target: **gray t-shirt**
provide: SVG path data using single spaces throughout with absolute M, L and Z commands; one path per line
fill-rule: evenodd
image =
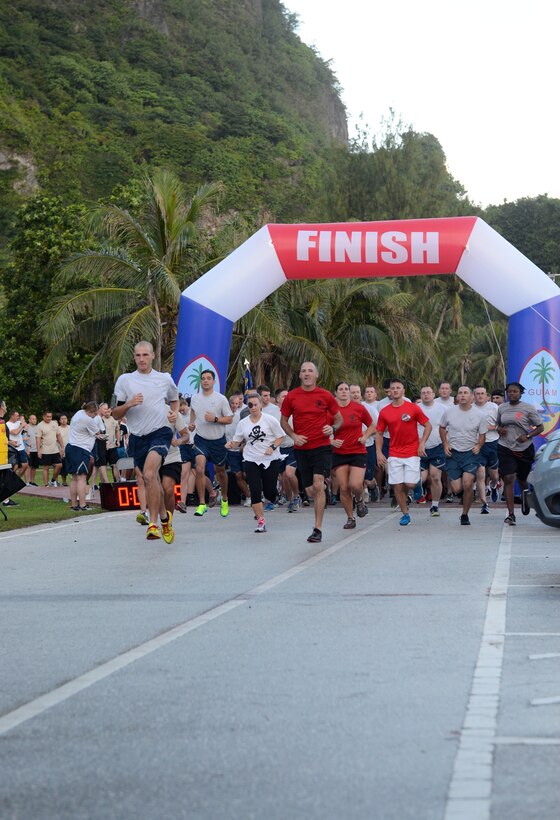
M 543 423 L 541 417 L 534 406 L 526 402 L 521 401 L 516 404 L 504 403 L 498 406 L 497 423 L 497 427 L 505 427 L 507 431 L 505 436 L 500 436 L 499 441 L 500 445 L 516 451 L 522 451 L 530 447 L 533 442 L 531 439 L 524 442 L 518 442 L 517 440 L 520 435 L 526 435 L 531 432 L 532 428 L 538 426 Z
M 379 416 L 379 412 L 378 408 L 379 402 L 376 401 L 371 403 L 364 401 L 359 402 L 367 409 L 370 414 L 372 421 L 376 424 Z M 375 446 L 376 434 L 371 435 L 366 441 L 366 447 Z
M 129 432 L 137 436 L 146 435 L 159 429 L 170 425 L 167 417 L 169 410 L 167 403 L 178 399 L 178 390 L 171 376 L 167 373 L 157 371 L 152 369 L 149 373 L 141 373 L 137 371 L 121 375 L 117 380 L 114 391 L 116 402 L 127 402 L 140 392 L 143 396 L 143 403 L 129 408 L 126 414 Z
M 498 405 L 493 402 L 489 401 L 482 405 L 483 406 L 475 405 L 476 407 L 486 420 L 488 426 L 496 427 Z M 498 440 L 499 436 L 497 430 L 488 430 L 486 437 L 486 442 L 494 442 Z
M 432 430 L 425 444 L 427 450 L 442 444 L 439 428 L 441 421 L 446 411 L 445 406 L 441 403 L 437 403 L 434 399 L 433 405 L 427 405 L 422 402 L 419 405 L 422 410 L 429 420 L 432 425 Z M 421 437 L 423 433 L 423 425 L 418 425 L 419 436 Z
M 226 441 L 231 441 L 234 435 L 238 424 L 240 420 L 240 409 L 236 410 L 234 414 L 230 407 L 230 411 L 233 416 L 231 424 L 225 426 L 225 431 Z
M 281 417 L 281 412 L 279 407 L 274 404 L 270 403 L 267 405 L 262 407 L 262 413 L 275 417 L 279 422 Z
M 476 446 L 480 435 L 486 434 L 488 427 L 483 415 L 473 404 L 468 410 L 463 410 L 460 406 L 456 405 L 445 410 L 440 422 L 440 426 L 446 428 L 449 446 L 459 452 L 466 452 Z
M 37 452 L 36 435 L 36 426 L 34 425 L 28 424 L 26 432 L 27 434 L 26 445 L 29 452 Z
M 196 431 L 197 435 L 207 440 L 216 440 L 225 435 L 226 425 L 219 423 L 205 421 L 205 413 L 210 412 L 213 417 L 225 417 L 233 416 L 233 412 L 226 397 L 214 390 L 211 394 L 197 393 L 191 397 L 191 411 L 195 413 Z

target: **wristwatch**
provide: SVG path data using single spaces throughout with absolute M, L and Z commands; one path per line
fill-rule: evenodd
M 217 423 L 218 423 L 218 418 L 216 415 L 214 418 L 214 422 Z
M 274 443 L 270 445 L 271 447 L 271 449 L 275 450 L 277 449 L 277 445 L 275 445 Z

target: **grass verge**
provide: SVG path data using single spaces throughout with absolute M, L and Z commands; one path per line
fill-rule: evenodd
M 17 501 L 18 507 L 1 506 L 9 519 L 6 522 L 0 512 L 0 533 L 20 528 L 72 519 L 78 517 L 98 514 L 102 512 L 100 507 L 93 508 L 90 512 L 77 513 L 71 510 L 68 504 L 59 499 L 50 499 L 34 496 L 16 495 L 13 500 Z

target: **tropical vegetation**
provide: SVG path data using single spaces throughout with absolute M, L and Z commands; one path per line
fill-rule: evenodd
M 117 374 L 130 366 L 133 342 L 145 336 L 154 342 L 158 364 L 167 369 L 172 361 L 180 292 L 266 222 L 355 221 L 478 214 L 553 277 L 560 271 L 560 201 L 545 196 L 478 209 L 447 168 L 445 152 L 435 135 L 419 133 L 390 112 L 375 137 L 365 125 L 349 140 L 337 82 L 329 64 L 297 37 L 297 19 L 277 0 L 204 0 L 101 0 L 93 5 L 71 0 L 17 0 L 0 8 L 0 339 L 2 350 L 0 396 L 25 409 L 68 409 L 87 396 L 108 397 Z M 315 360 L 328 387 L 341 377 L 377 382 L 396 371 L 407 380 L 409 392 L 438 379 L 503 385 L 507 329 L 505 320 L 454 276 L 367 281 L 294 282 L 282 287 L 235 324 L 227 387 L 242 385 L 247 358 L 255 381 L 292 386 L 303 357 Z

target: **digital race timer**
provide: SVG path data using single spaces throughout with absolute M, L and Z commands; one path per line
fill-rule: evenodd
M 110 511 L 140 509 L 140 505 L 138 497 L 138 487 L 136 481 L 127 481 L 119 483 L 104 483 L 100 484 L 100 497 L 102 509 Z M 180 502 L 180 486 L 176 484 L 175 489 L 176 500 Z

